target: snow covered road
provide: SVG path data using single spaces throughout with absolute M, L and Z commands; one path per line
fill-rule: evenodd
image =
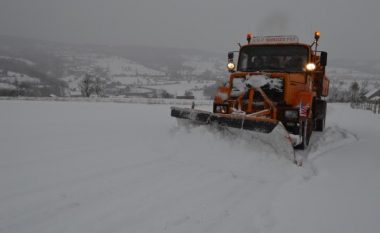
M 176 121 L 169 116 L 169 105 L 148 105 L 105 103 L 0 101 L 0 232 L 8 233 L 39 232 L 201 232 L 376 232 L 380 227 L 380 169 L 380 158 L 378 150 L 380 146 L 380 117 L 369 112 L 351 109 L 346 105 L 330 105 L 326 132 L 314 135 L 314 145 L 307 151 L 299 154 L 305 158 L 304 167 L 297 167 L 288 161 L 273 154 L 271 148 L 256 142 L 246 142 L 224 137 L 201 128 L 189 130 L 176 128 Z

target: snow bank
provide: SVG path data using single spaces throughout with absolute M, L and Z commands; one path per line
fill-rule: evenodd
M 313 233 L 328 232 L 377 232 L 380 227 L 380 201 L 379 197 L 380 189 L 379 181 L 380 173 L 378 166 L 380 162 L 379 150 L 380 116 L 361 110 L 351 110 L 348 105 L 336 104 L 329 106 L 328 111 L 327 130 L 313 138 L 314 142 L 307 154 L 308 158 L 303 176 L 293 180 L 284 185 L 273 202 L 274 216 L 278 221 L 272 232 L 309 232 Z

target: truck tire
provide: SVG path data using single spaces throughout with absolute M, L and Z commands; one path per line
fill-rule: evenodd
M 326 101 L 322 100 L 314 100 L 313 112 L 314 124 L 314 130 L 319 132 L 323 131 L 325 127 L 326 109 L 327 106 Z
M 308 120 L 301 121 L 300 124 L 300 134 L 302 138 L 302 140 L 301 144 L 298 145 L 294 148 L 297 149 L 303 150 L 306 149 L 308 147 L 313 129 L 313 123 L 312 119 L 306 119 Z
M 325 127 L 325 118 L 321 119 L 316 119 L 315 122 L 315 131 L 319 131 L 320 132 L 324 131 Z

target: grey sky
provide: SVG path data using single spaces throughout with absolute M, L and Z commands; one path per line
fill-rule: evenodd
M 308 42 L 312 40 L 314 30 L 321 30 L 321 48 L 328 50 L 331 57 L 338 58 L 352 56 L 379 58 L 380 50 L 379 40 L 380 36 L 380 0 L 374 0 L 258 0 L 0 0 L 0 34 L 38 38 L 64 42 L 110 44 L 139 44 L 157 46 L 166 46 L 184 48 L 197 48 L 215 51 L 224 51 L 236 48 L 236 42 L 244 42 L 246 32 L 251 32 L 257 35 L 288 34 L 298 35 L 303 41 Z

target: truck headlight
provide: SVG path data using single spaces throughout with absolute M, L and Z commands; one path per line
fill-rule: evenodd
M 314 71 L 316 67 L 317 66 L 313 63 L 309 63 L 306 65 L 306 69 L 309 71 Z
M 233 62 L 229 62 L 227 65 L 227 68 L 229 71 L 233 71 L 235 68 L 235 64 Z
M 298 111 L 296 110 L 286 110 L 284 113 L 285 118 L 290 119 L 297 119 L 298 117 Z
M 217 113 L 227 114 L 228 112 L 228 105 L 215 105 L 214 112 Z

